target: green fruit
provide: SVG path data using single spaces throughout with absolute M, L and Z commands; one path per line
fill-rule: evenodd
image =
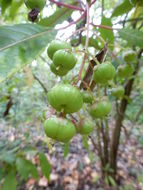
M 68 72 L 68 70 L 62 68 L 58 68 L 58 70 L 55 65 L 52 63 L 50 66 L 51 71 L 56 75 L 61 76 L 65 76 Z
M 95 124 L 90 120 L 89 119 L 85 119 L 82 124 L 83 125 L 79 124 L 78 128 L 78 132 L 83 135 L 87 135 L 91 133 L 94 129 Z
M 75 135 L 76 131 L 74 126 L 73 123 L 66 119 L 54 117 L 47 119 L 44 123 L 44 130 L 47 136 L 55 140 L 66 143 L 67 142 L 69 142 L 74 135 Z
M 133 73 L 134 71 L 133 67 L 130 65 L 126 64 L 124 65 L 120 65 L 118 68 L 118 73 L 119 77 L 124 78 L 130 77 Z
M 108 100 L 105 100 L 98 102 L 92 105 L 89 110 L 90 115 L 94 118 L 103 118 L 108 115 L 111 111 L 112 107 L 112 105 Z
M 71 47 L 68 43 L 58 40 L 53 40 L 50 44 L 47 50 L 48 55 L 52 60 L 53 58 L 53 56 L 56 51 L 63 49 L 71 49 Z
M 27 8 L 32 9 L 36 8 L 40 11 L 43 9 L 46 3 L 46 0 L 25 0 L 25 6 L 26 4 Z
M 124 95 L 125 91 L 123 86 L 119 86 L 117 87 L 112 89 L 112 95 L 119 99 L 120 97 L 121 99 Z
M 137 61 L 136 60 L 136 52 L 131 50 L 126 52 L 125 52 L 123 57 L 125 62 L 130 63 Z
M 90 103 L 91 104 L 92 103 L 94 98 L 93 97 L 90 92 L 86 91 L 83 91 L 82 94 L 83 102 L 86 103 Z
M 51 106 L 57 110 L 58 111 L 66 113 L 72 113 L 76 112 L 81 109 L 82 105 L 83 105 L 83 101 L 82 96 L 79 89 L 76 88 L 69 84 L 56 84 L 58 85 L 54 86 L 48 94 L 48 100 Z
M 71 53 L 64 50 L 59 50 L 57 51 L 56 51 L 53 57 L 53 62 L 57 68 L 58 67 L 63 68 L 69 70 L 73 69 L 75 65 L 77 60 L 76 60 L 75 56 Z
M 95 70 L 94 71 L 93 78 L 96 83 L 99 83 L 104 84 L 108 82 L 110 80 L 114 78 L 116 72 L 114 66 L 110 63 L 103 63 L 101 64 L 96 66 Z

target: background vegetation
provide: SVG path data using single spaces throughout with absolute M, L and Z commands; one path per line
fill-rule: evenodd
M 77 135 L 72 141 L 69 146 L 55 142 L 45 136 L 43 129 L 43 114 L 48 118 L 50 113 L 50 108 L 47 98 L 47 92 L 57 83 L 61 80 L 70 81 L 79 71 L 83 57 L 82 53 L 77 53 L 78 62 L 73 70 L 68 73 L 68 75 L 62 78 L 55 76 L 51 71 L 49 66 L 51 61 L 47 55 L 47 48 L 50 42 L 54 39 L 58 39 L 67 40 L 76 49 L 84 49 L 86 38 L 86 30 L 81 28 L 87 27 L 86 22 L 86 1 L 61 1 L 47 0 L 46 6 L 40 13 L 38 22 L 34 23 L 30 22 L 27 15 L 29 11 L 25 5 L 23 0 L 0 0 L 0 104 L 0 189 L 5 190 L 26 189 L 108 189 L 132 190 L 135 189 L 143 189 L 143 164 L 142 160 L 143 152 L 143 105 L 142 101 L 143 97 L 143 25 L 143 8 L 142 1 L 120 0 L 102 0 L 90 1 L 90 25 L 88 49 L 95 57 L 106 47 L 107 53 L 103 56 L 115 66 L 116 70 L 120 64 L 126 64 L 123 60 L 123 55 L 125 51 L 133 49 L 136 53 L 138 57 L 135 66 L 133 76 L 127 79 L 117 79 L 116 84 L 120 84 L 125 87 L 125 95 L 121 100 L 117 101 L 111 95 L 109 89 L 109 97 L 112 102 L 113 108 L 111 115 L 108 119 L 109 125 L 109 137 L 108 141 L 111 146 L 111 156 L 114 162 L 103 164 L 97 147 L 98 145 L 97 139 L 98 137 L 97 130 L 87 138 Z M 82 76 L 82 80 L 89 64 L 86 60 Z M 106 144 L 104 136 L 101 140 L 101 145 L 103 150 Z M 113 170 L 117 168 L 117 173 L 113 176 Z M 85 116 L 85 112 L 81 111 L 81 115 Z M 118 139 L 121 145 L 118 148 Z M 93 93 L 96 94 L 96 87 Z M 123 113 L 123 117 L 118 111 Z M 127 105 L 123 108 L 123 104 Z M 114 145 L 117 145 L 114 150 Z M 106 44 L 108 41 L 108 48 Z

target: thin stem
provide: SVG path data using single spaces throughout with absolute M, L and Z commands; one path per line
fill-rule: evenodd
M 83 12 L 84 12 L 84 9 L 80 8 L 82 7 L 79 7 L 72 5 L 61 2 L 53 0 L 50 0 L 50 2 L 58 5 L 58 6 L 62 6 L 67 8 L 70 9 L 77 10 Z
M 84 12 L 77 20 L 72 22 L 66 26 L 58 29 L 56 30 L 62 30 L 66 29 L 74 24 L 78 23 L 78 22 L 84 18 L 86 14 L 86 11 L 84 11 Z
M 70 39 L 71 37 L 79 32 L 83 31 L 87 29 L 86 27 L 83 27 L 73 32 L 66 40 L 66 41 Z
M 120 30 L 118 28 L 114 28 L 104 25 L 98 25 L 91 23 L 92 26 L 105 29 L 110 30 Z
M 86 20 L 87 26 L 87 33 L 85 45 L 85 50 L 89 49 L 88 48 L 89 38 L 89 32 L 90 20 L 90 16 L 89 9 L 90 11 L 89 3 L 87 3 L 87 11 L 86 9 L 87 16 Z M 87 59 L 87 55 L 85 52 L 84 56 L 80 69 L 77 81 L 77 84 L 79 80 L 80 81 L 83 69 L 85 64 L 85 60 Z
M 91 2 L 90 6 L 92 6 L 96 1 L 97 0 L 93 0 L 93 2 Z
M 101 15 L 103 18 L 104 14 L 104 0 L 102 0 L 102 6 Z
M 48 66 L 50 66 L 49 62 L 44 58 L 46 57 L 40 56 L 41 60 L 45 62 L 45 64 L 46 62 Z
M 135 22 L 142 21 L 143 19 L 143 17 L 138 17 L 140 18 L 135 18 L 129 19 L 125 21 L 126 20 L 122 20 L 114 24 L 114 25 L 119 24 L 126 22 L 128 22 L 137 21 Z
M 33 73 L 33 75 L 34 79 L 38 81 L 38 82 L 41 86 L 46 94 L 48 93 L 48 90 L 47 89 L 41 80 Z
M 97 125 L 97 135 L 98 149 L 98 153 L 101 163 L 102 171 L 103 173 L 104 162 L 103 151 L 101 141 L 101 135 L 100 137 L 101 133 L 101 129 L 99 125 L 99 123 L 97 123 L 96 127 Z

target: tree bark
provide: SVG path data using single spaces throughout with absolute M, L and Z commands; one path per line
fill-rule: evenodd
M 121 103 L 119 109 L 119 114 L 118 112 L 115 124 L 115 127 L 113 131 L 112 138 L 111 146 L 110 159 L 110 166 L 113 171 L 112 177 L 113 175 L 114 179 L 116 174 L 117 168 L 117 156 L 119 144 L 121 131 L 122 124 L 125 114 L 128 103 L 128 100 L 125 98 L 124 97 L 121 101 Z M 129 80 L 125 86 L 125 96 L 131 97 L 130 96 L 132 89 L 134 81 L 139 69 L 139 65 L 140 61 L 139 60 L 137 64 L 135 70 L 133 74 L 133 77 Z M 138 55 L 138 59 L 140 59 L 141 55 L 143 51 L 143 49 L 141 49 Z

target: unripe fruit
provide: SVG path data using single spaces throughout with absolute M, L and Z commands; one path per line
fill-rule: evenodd
M 136 52 L 131 50 L 126 52 L 125 52 L 123 57 L 125 62 L 130 63 L 132 63 L 136 61 Z
M 82 123 L 81 125 L 80 123 L 77 129 L 78 132 L 83 135 L 87 135 L 91 133 L 94 129 L 95 124 L 90 120 L 89 119 L 85 119 Z
M 73 123 L 66 119 L 55 117 L 54 117 L 47 119 L 44 123 L 44 130 L 47 136 L 53 139 L 64 143 L 69 142 L 74 135 L 75 135 L 76 131 L 74 126 Z
M 76 60 L 75 56 L 71 53 L 66 51 L 67 50 L 59 50 L 57 51 L 56 51 L 53 57 L 53 63 L 54 63 L 56 67 L 61 67 L 65 69 L 69 70 L 73 69 L 75 65 L 77 60 Z
M 104 84 L 108 82 L 110 80 L 114 78 L 116 72 L 114 66 L 110 63 L 103 63 L 101 64 L 96 66 L 95 70 L 94 71 L 93 78 L 96 83 L 99 83 Z
M 86 91 L 83 91 L 82 94 L 83 101 L 84 103 L 88 103 L 91 104 L 92 103 L 94 99 L 92 95 L 91 96 L 90 92 Z
M 47 50 L 48 55 L 52 60 L 53 58 L 53 56 L 56 51 L 63 49 L 71 49 L 71 47 L 68 43 L 58 40 L 53 40 L 50 44 Z
M 62 68 L 58 68 L 58 70 L 55 65 L 52 63 L 50 66 L 51 71 L 56 75 L 61 76 L 65 76 L 68 72 L 68 70 Z
M 112 95 L 119 99 L 120 97 L 121 99 L 124 95 L 125 91 L 123 86 L 119 86 L 117 87 L 112 89 Z
M 25 0 L 25 4 L 27 7 L 27 8 L 31 9 L 35 9 L 36 8 L 40 11 L 43 9 L 46 3 L 46 0 Z
M 124 65 L 120 65 L 118 68 L 118 73 L 119 77 L 123 78 L 127 78 L 131 76 L 133 74 L 134 70 L 132 66 L 128 64 Z
M 48 100 L 51 106 L 54 108 L 58 111 L 66 113 L 72 113 L 76 112 L 82 107 L 83 103 L 82 94 L 81 96 L 80 90 L 73 86 L 69 84 L 56 84 L 58 85 L 54 86 L 48 94 Z
M 89 110 L 90 115 L 94 118 L 103 118 L 108 115 L 111 111 L 112 107 L 112 105 L 108 100 L 105 100 L 98 102 L 92 105 Z

